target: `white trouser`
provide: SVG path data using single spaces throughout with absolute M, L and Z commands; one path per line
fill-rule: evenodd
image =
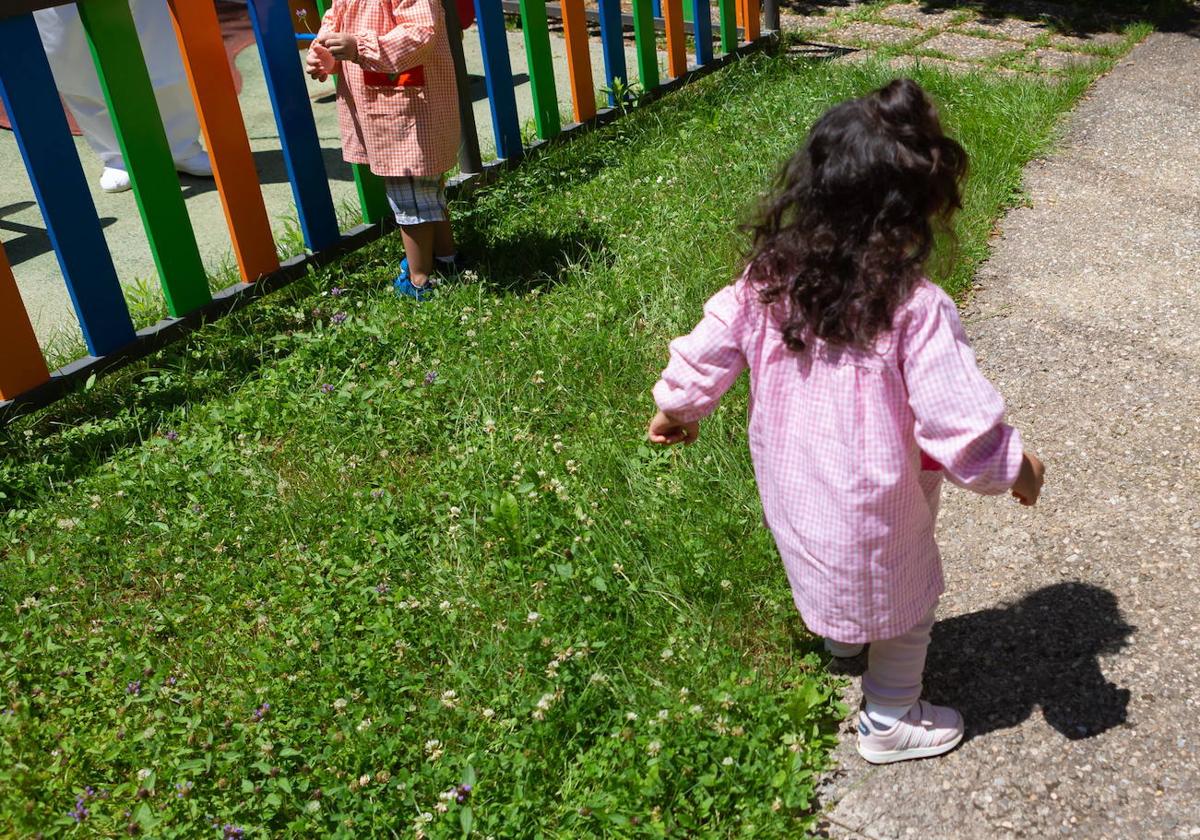
M 33 12 L 59 92 L 91 147 L 107 167 L 125 169 L 124 163 L 79 15 L 74 3 Z M 200 128 L 166 0 L 130 0 L 130 5 L 174 160 L 183 161 L 202 152 L 199 140 Z

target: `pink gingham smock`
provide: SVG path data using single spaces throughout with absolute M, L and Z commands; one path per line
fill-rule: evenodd
M 683 422 L 705 418 L 744 369 L 750 370 L 749 445 L 766 521 L 780 551 L 796 605 L 811 631 L 842 642 L 859 643 L 899 636 L 914 627 L 935 604 L 945 586 L 934 531 L 942 476 L 967 489 L 984 494 L 1002 493 L 1015 483 L 1023 454 L 1019 432 L 1003 422 L 1004 401 L 979 370 L 952 300 L 934 284 L 924 280 L 895 315 L 892 331 L 879 339 L 872 353 L 834 347 L 812 337 L 805 352 L 791 352 L 783 342 L 777 307 L 764 307 L 744 278 L 711 297 L 695 330 L 670 344 L 670 362 L 652 391 L 660 409 Z
M 357 36 L 360 56 L 357 63 L 338 62 L 338 107 L 344 159 L 350 163 L 369 164 L 372 173 L 386 177 L 413 176 L 431 178 L 442 176 L 456 165 L 460 129 L 456 83 L 442 6 L 439 0 L 336 0 L 325 15 L 318 38 L 337 31 Z M 423 67 L 424 85 L 417 87 L 373 87 L 365 84 L 363 70 L 393 74 L 419 67 Z

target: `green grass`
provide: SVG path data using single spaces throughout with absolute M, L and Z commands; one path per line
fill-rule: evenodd
M 884 82 L 886 70 L 761 56 L 739 63 L 605 129 L 547 153 L 455 211 L 463 246 L 480 260 L 477 281 L 446 289 L 428 306 L 394 299 L 388 286 L 401 252 L 394 237 L 356 254 L 3 432 L 0 496 L 0 833 L 220 837 L 227 822 L 254 836 L 412 836 L 414 826 L 431 837 L 802 836 L 815 820 L 815 782 L 834 740 L 835 684 L 798 618 L 760 513 L 744 439 L 745 384 L 738 386 L 689 450 L 652 451 L 640 441 L 668 339 L 693 325 L 704 299 L 736 275 L 745 243 L 737 229 L 761 189 L 825 107 Z M 1000 211 L 1020 199 L 1021 166 L 1050 145 L 1058 119 L 1086 86 L 1082 73 L 1059 85 L 918 71 L 973 158 L 957 252 L 947 253 L 939 280 L 956 294 L 966 290 Z M 438 797 L 466 780 L 475 786 L 467 806 Z M 89 816 L 78 828 L 68 813 L 90 785 Z

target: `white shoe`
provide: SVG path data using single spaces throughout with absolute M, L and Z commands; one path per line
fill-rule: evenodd
M 196 177 L 207 178 L 213 177 L 213 171 L 209 155 L 202 151 L 192 156 L 175 162 L 176 168 L 179 172 Z
M 129 174 L 126 170 L 113 167 L 105 167 L 99 181 L 99 185 L 102 190 L 107 193 L 120 193 L 131 189 L 131 182 Z
M 826 638 L 824 644 L 826 651 L 836 658 L 852 658 L 858 656 L 864 650 L 864 645 L 856 643 L 844 643 L 836 641 L 832 639 Z

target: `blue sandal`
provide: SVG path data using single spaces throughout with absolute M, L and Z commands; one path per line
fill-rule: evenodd
M 401 261 L 400 273 L 393 283 L 394 290 L 397 295 L 410 297 L 418 301 L 424 301 L 433 294 L 432 281 L 427 281 L 426 285 L 416 286 L 411 281 L 408 261 L 406 257 Z

